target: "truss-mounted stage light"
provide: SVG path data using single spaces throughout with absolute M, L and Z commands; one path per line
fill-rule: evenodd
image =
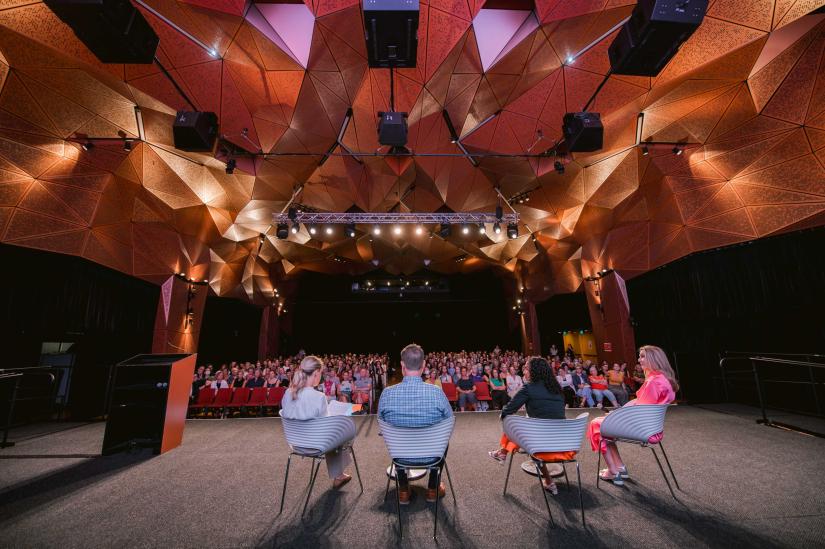
M 416 68 L 418 37 L 419 9 L 419 0 L 363 0 L 362 4 L 364 20 L 364 25 L 369 68 Z
M 518 224 L 516 223 L 509 223 L 507 229 L 507 235 L 509 239 L 514 239 L 518 237 L 518 231 L 519 233 Z
M 317 233 L 317 229 L 315 225 L 310 225 L 309 228 L 309 233 L 312 235 L 316 235 Z
M 439 229 L 438 233 L 441 238 L 447 238 L 451 235 L 452 229 L 451 230 L 451 225 L 447 223 L 442 223 Z
M 355 237 L 356 233 L 356 227 L 354 223 L 351 223 L 346 226 L 345 232 L 348 237 L 353 238 Z
M 296 234 L 299 232 L 300 228 L 300 224 L 296 222 L 293 222 L 290 230 L 292 234 Z
M 282 240 L 288 238 L 289 231 L 286 223 L 277 223 L 276 234 L 277 238 Z
M 462 234 L 466 235 L 470 233 L 470 226 L 465 224 L 462 228 Z
M 501 226 L 499 222 L 496 222 L 493 227 L 494 231 L 494 233 L 498 235 L 499 234 L 501 233 Z
M 486 234 L 486 229 L 484 225 L 485 224 L 480 224 L 478 230 L 479 234 L 484 235 Z

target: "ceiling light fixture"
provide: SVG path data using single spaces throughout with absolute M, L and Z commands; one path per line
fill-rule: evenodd
M 326 231 L 325 231 L 327 235 L 332 235 L 334 231 L 333 227 L 332 226 L 328 226 L 327 228 L 326 226 Z
M 684 153 L 683 149 L 679 146 L 678 145 L 673 147 L 672 151 L 676 156 L 680 156 Z
M 309 229 L 309 233 L 312 235 L 314 235 L 317 233 L 317 229 L 314 225 L 310 225 Z
M 225 170 L 225 174 L 229 175 L 233 174 L 237 164 L 236 159 L 232 158 L 231 158 L 227 160 Z
M 509 239 L 514 239 L 518 237 L 518 231 L 519 233 L 518 224 L 516 223 L 509 223 L 507 229 L 507 235 Z

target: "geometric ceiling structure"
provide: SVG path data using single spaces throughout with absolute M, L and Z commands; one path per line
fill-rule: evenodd
M 222 154 L 177 151 L 171 130 L 176 111 L 193 109 L 157 65 L 102 64 L 43 3 L 11 0 L 0 11 L 0 242 L 80 256 L 155 283 L 178 271 L 209 280 L 214 293 L 260 302 L 270 299 L 280 281 L 307 271 L 361 274 L 380 268 L 391 273 L 462 272 L 491 268 L 518 274 L 531 300 L 581 289 L 583 277 L 608 266 L 629 278 L 697 251 L 825 224 L 825 15 L 818 12 L 825 0 L 711 1 L 702 25 L 656 77 L 610 76 L 589 109 L 600 113 L 605 129 L 603 150 L 567 155 L 563 175 L 554 171 L 553 158 L 522 157 L 547 150 L 560 137 L 563 113 L 581 110 L 610 69 L 607 50 L 616 32 L 593 44 L 629 15 L 636 2 L 579 0 L 522 2 L 505 15 L 506 2 L 421 2 L 416 67 L 395 71 L 395 109 L 408 112 L 410 158 L 349 157 L 341 147 L 322 164 L 321 157 L 335 144 L 349 108 L 353 115 L 341 140 L 348 150 L 373 154 L 378 148 L 375 112 L 390 109 L 389 71 L 368 68 L 361 7 L 358 0 L 307 0 L 302 4 L 247 4 L 236 0 L 145 0 L 138 8 L 160 37 L 157 57 L 197 110 L 216 112 L 224 135 L 235 146 L 267 157 L 239 158 L 234 173 L 227 174 Z M 433 235 L 384 231 L 380 236 L 359 225 L 353 239 L 339 226 L 333 233 L 300 231 L 280 241 L 270 226 L 273 213 L 280 213 L 298 188 L 297 203 L 319 212 L 492 212 L 499 203 L 497 188 L 507 197 L 530 197 L 512 204 L 520 216 L 519 237 L 510 241 L 504 233 Z M 478 167 L 463 157 L 443 119 L 447 114 Z M 680 156 L 669 146 L 640 147 L 642 141 L 682 143 Z

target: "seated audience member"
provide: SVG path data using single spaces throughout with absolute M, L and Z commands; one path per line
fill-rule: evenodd
M 333 372 L 329 371 L 324 375 L 323 390 L 328 402 L 333 400 L 337 400 L 338 384 Z
M 494 407 L 498 409 L 503 409 L 503 408 L 509 400 L 506 388 L 506 374 L 502 371 L 494 369 L 490 378 L 491 396 Z
M 613 368 L 609 371 L 607 376 L 608 384 L 608 389 L 612 392 L 620 406 L 624 405 L 628 400 L 627 391 L 624 384 L 624 373 L 622 372 L 618 363 L 614 363 Z
M 511 400 L 519 391 L 524 384 L 521 376 L 517 374 L 516 366 L 510 366 L 506 379 L 507 393 Z
M 324 394 L 314 389 L 320 384 L 323 364 L 320 358 L 310 355 L 303 359 L 294 374 L 290 388 L 285 392 L 282 402 L 281 416 L 288 419 L 306 420 L 315 418 L 328 416 L 328 403 Z M 351 475 L 344 472 L 349 463 L 349 454 L 339 449 L 327 452 L 325 456 L 329 475 L 333 482 L 333 487 L 338 488 L 351 480 Z M 346 442 L 352 444 L 351 440 Z
M 589 381 L 593 395 L 594 395 L 597 407 L 602 407 L 603 399 L 606 397 L 614 408 L 618 406 L 615 396 L 608 388 L 606 378 L 600 374 L 595 366 L 591 366 L 590 370 Z
M 645 381 L 637 392 L 637 398 L 624 405 L 629 406 L 643 404 L 671 404 L 675 399 L 675 393 L 679 387 L 673 371 L 663 350 L 655 346 L 642 346 L 639 352 L 639 362 L 643 367 L 645 375 Z M 606 441 L 601 438 L 600 427 L 605 417 L 597 417 L 590 422 L 586 435 L 590 440 L 593 451 L 601 451 L 604 455 L 608 467 L 599 472 L 600 478 L 618 485 L 623 485 L 623 480 L 628 477 L 626 468 L 622 460 L 615 442 Z M 649 438 L 649 443 L 656 443 L 662 440 L 663 433 L 658 433 Z
M 245 377 L 245 373 L 240 369 L 237 374 L 233 379 L 230 387 L 235 388 L 243 387 L 246 380 Z
M 264 387 L 268 389 L 274 388 L 279 386 L 280 382 L 275 371 L 270 371 L 265 383 Z
M 460 411 L 466 411 L 468 405 L 476 406 L 477 402 L 476 397 L 476 390 L 474 381 L 470 378 L 466 367 L 461 367 L 461 376 L 457 383 L 458 403 Z
M 563 363 L 555 376 L 562 390 L 565 401 L 566 407 L 574 407 L 576 404 L 576 395 L 572 376 L 569 371 L 566 363 Z
M 421 347 L 415 344 L 410 344 L 401 351 L 401 366 L 403 379 L 401 383 L 388 387 L 382 392 L 378 407 L 378 415 L 381 420 L 398 427 L 411 428 L 427 427 L 438 423 L 452 416 L 452 409 L 443 391 L 437 387 L 422 383 L 421 372 L 424 361 L 424 353 Z M 444 483 L 438 484 L 438 470 L 433 468 L 430 472 L 426 500 L 434 503 L 438 497 L 445 494 Z M 402 505 L 410 504 L 410 491 L 408 478 L 405 470 L 398 470 L 396 474 L 400 485 L 399 500 Z M 405 465 L 415 465 L 429 460 L 411 460 Z
M 441 366 L 441 373 L 439 378 L 443 388 L 443 384 L 454 384 L 454 379 L 449 373 L 446 366 Z
M 530 418 L 554 419 L 565 419 L 565 405 L 562 390 L 547 361 L 540 357 L 531 357 L 528 361 L 524 371 L 527 382 L 501 412 L 502 419 L 509 415 L 514 414 L 524 405 Z M 505 435 L 502 435 L 499 450 L 487 452 L 494 459 L 501 463 L 505 461 L 508 453 L 516 451 L 520 448 Z M 550 462 L 571 459 L 576 452 L 554 452 L 550 453 L 539 453 L 535 457 Z M 555 495 L 559 492 L 545 465 L 541 465 L 544 488 Z
M 259 387 L 263 387 L 265 382 L 262 376 L 262 372 L 259 368 L 254 371 L 254 375 L 246 380 L 245 387 L 252 389 Z
M 436 385 L 437 387 L 442 388 L 442 384 L 439 378 L 435 369 L 431 369 L 428 379 L 424 382 L 432 385 Z
M 372 386 L 372 381 L 366 368 L 361 368 L 358 379 L 354 382 L 353 396 L 352 394 L 353 403 L 364 404 L 368 405 L 370 403 Z
M 192 389 L 191 394 L 196 397 L 201 387 L 205 385 L 208 378 L 205 374 L 205 366 L 200 366 L 197 370 L 193 377 Z
M 211 384 L 211 388 L 217 393 L 218 389 L 228 388 L 229 386 L 227 382 L 224 378 L 224 372 L 219 370 L 216 374 L 214 379 Z
M 339 400 L 346 402 L 352 402 L 353 385 L 349 371 L 345 371 L 342 375 L 342 379 L 341 383 L 339 387 Z
M 583 407 L 585 402 L 589 408 L 594 406 L 592 391 L 587 374 L 584 371 L 581 364 L 577 364 L 574 372 L 572 376 L 574 387 L 576 391 L 576 395 L 581 399 L 579 406 Z

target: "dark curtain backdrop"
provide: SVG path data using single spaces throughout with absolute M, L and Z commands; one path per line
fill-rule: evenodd
M 492 349 L 497 345 L 507 349 L 517 348 L 520 342 L 518 331 L 511 328 L 508 315 L 510 311 L 505 301 L 502 280 L 489 271 L 484 273 L 448 276 L 450 292 L 446 294 L 432 294 L 422 298 L 406 295 L 402 298 L 367 294 L 351 294 L 352 278 L 305 273 L 300 281 L 297 302 L 294 308 L 294 329 L 286 350 L 292 352 L 302 349 L 315 353 L 340 352 L 387 352 L 394 358 L 407 343 L 415 342 L 423 346 L 426 351 Z
M 586 295 L 582 292 L 556 295 L 545 301 L 536 305 L 542 353 L 547 355 L 552 344 L 555 344 L 560 351 L 564 349 L 562 332 L 569 331 L 589 330 L 592 328 L 587 306 Z
M 152 335 L 159 291 L 157 286 L 81 258 L 8 245 L 0 245 L 0 325 L 0 363 L 4 369 L 39 365 L 41 345 L 44 341 L 75 342 L 72 350 L 76 356 L 68 404 L 72 418 L 86 418 L 103 413 L 108 367 L 133 355 L 151 351 Z
M 718 363 L 720 353 L 726 351 L 745 351 L 769 353 L 825 353 L 825 227 L 755 241 L 750 243 L 698 254 L 683 259 L 629 281 L 627 285 L 637 344 L 649 343 L 662 346 L 676 359 L 687 398 L 693 401 L 721 400 Z
M 206 301 L 198 348 L 198 364 L 210 364 L 217 365 L 234 361 L 256 361 L 262 308 L 234 298 L 225 298 L 209 295 Z

